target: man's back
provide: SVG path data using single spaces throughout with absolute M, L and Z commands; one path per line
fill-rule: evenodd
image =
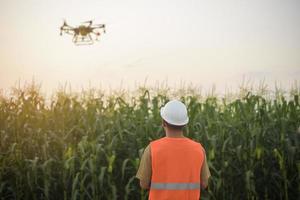
M 149 199 L 199 199 L 200 193 L 200 173 L 204 158 L 204 153 L 202 145 L 184 137 L 180 138 L 165 137 L 151 142 L 152 173 Z

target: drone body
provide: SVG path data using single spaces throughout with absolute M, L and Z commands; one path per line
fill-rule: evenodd
M 77 45 L 90 45 L 94 43 L 94 40 L 98 40 L 98 37 L 100 36 L 100 32 L 102 29 L 104 34 L 105 32 L 105 24 L 97 24 L 93 25 L 92 22 L 92 21 L 83 22 L 80 26 L 76 27 L 69 26 L 66 22 L 65 20 L 63 24 L 60 28 L 60 35 L 62 35 L 62 33 L 73 35 L 73 37 L 72 41 Z

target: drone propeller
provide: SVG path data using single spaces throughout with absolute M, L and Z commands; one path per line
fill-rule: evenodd
M 104 34 L 105 32 L 105 27 L 106 29 L 105 24 L 94 24 L 93 27 L 93 29 L 103 29 Z
M 82 22 L 83 23 L 90 23 L 94 20 L 90 20 Z
M 84 24 L 86 23 L 90 25 L 88 26 L 91 26 L 93 21 L 94 20 L 88 20 L 90 21 L 85 21 L 81 23 Z
M 63 26 L 68 26 L 68 25 L 65 18 L 63 18 Z
M 102 28 L 105 28 L 105 24 L 93 24 L 93 26 L 98 26 Z
M 62 37 L 62 33 L 63 31 L 65 26 L 68 26 L 65 19 L 63 19 L 63 24 L 60 28 L 60 34 Z

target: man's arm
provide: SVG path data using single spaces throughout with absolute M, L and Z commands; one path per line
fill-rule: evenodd
M 203 189 L 207 188 L 208 184 L 208 181 L 211 175 L 210 172 L 207 162 L 205 150 L 203 148 L 204 156 L 204 160 L 202 165 L 201 174 L 201 179 L 200 177 L 201 182 L 201 186 Z
M 151 160 L 151 154 L 150 145 L 148 145 L 145 149 L 142 156 L 139 167 L 138 171 L 136 175 L 136 177 L 140 180 L 140 184 L 141 188 L 145 189 L 149 189 L 150 187 L 152 171 Z

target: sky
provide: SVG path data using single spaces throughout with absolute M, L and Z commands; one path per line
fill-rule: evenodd
M 235 88 L 244 79 L 257 83 L 263 80 L 266 84 L 274 85 L 275 81 L 285 87 L 289 87 L 292 83 L 300 79 L 300 1 L 296 0 L 218 0 L 205 1 L 201 0 L 126 0 L 122 1 L 110 0 L 88 0 L 84 1 L 68 0 L 54 0 L 50 1 L 42 0 L 0 0 L 1 25 L 0 40 L 0 89 L 5 90 L 10 88 L 18 82 L 24 83 L 33 80 L 42 84 L 42 88 L 46 91 L 53 91 L 60 85 L 68 83 L 74 90 L 89 86 L 105 88 L 133 87 L 146 81 L 148 85 L 167 82 L 170 87 L 176 87 L 182 83 L 191 83 L 198 87 L 209 88 L 214 85 L 221 90 L 228 88 Z M 76 46 L 72 41 L 72 36 L 68 35 L 59 36 L 59 29 L 65 19 L 71 26 L 78 26 L 82 22 L 92 19 L 95 23 L 106 24 L 106 34 L 101 35 L 100 41 L 88 46 Z

